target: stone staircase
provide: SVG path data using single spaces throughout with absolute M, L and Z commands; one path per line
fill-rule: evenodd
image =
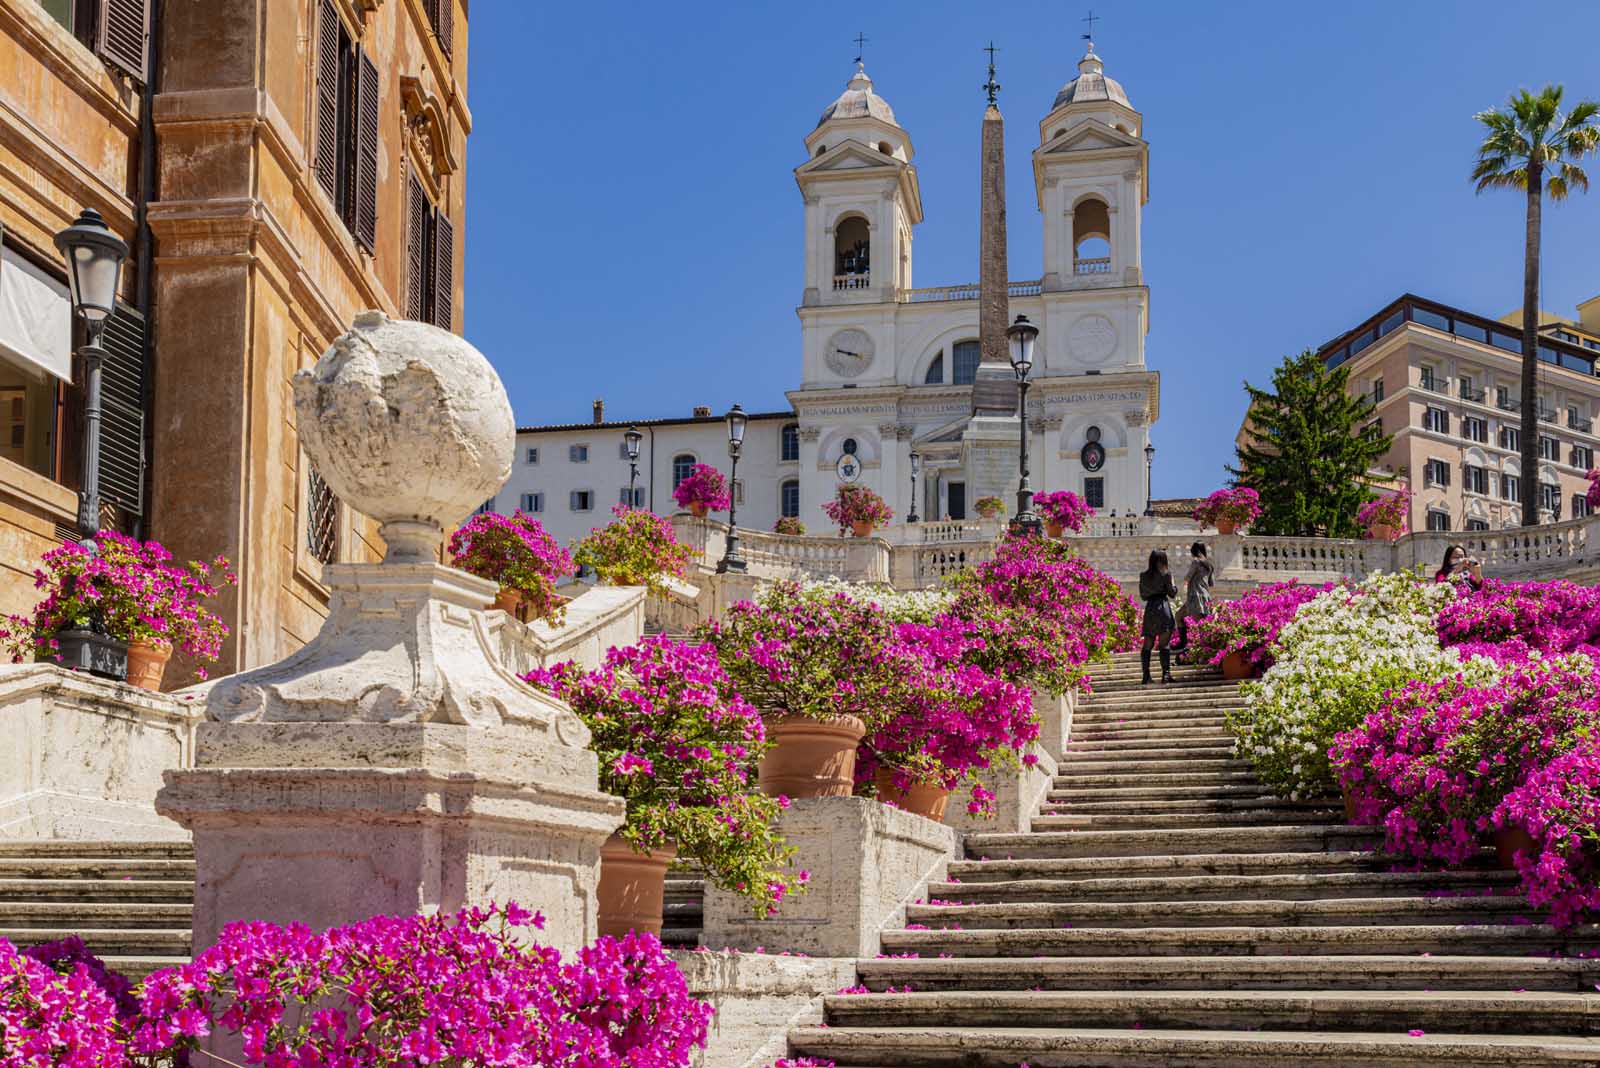
M 1461 871 L 1423 873 L 1391 870 L 1394 861 L 1371 853 L 1374 829 L 1346 826 L 1338 804 L 1277 800 L 1233 756 L 1222 713 L 1239 702 L 1236 686 L 1194 669 L 1181 669 L 1173 685 L 1139 687 L 1137 657 L 1120 657 L 1096 677 L 1095 693 L 1080 704 L 1057 781 L 1028 834 L 974 834 L 946 882 L 929 887 L 928 899 L 956 903 L 914 906 L 903 929 L 885 934 L 882 958 L 858 962 L 859 982 L 872 993 L 827 996 L 824 1024 L 791 1031 L 791 1054 L 829 1059 L 841 1066 L 999 1068 L 1246 1066 L 1356 1068 L 1600 1065 L 1600 940 L 1597 926 L 1562 932 L 1529 922 L 1514 874 L 1494 869 L 1490 852 Z
M 139 978 L 155 969 L 186 962 L 190 957 L 191 921 L 195 870 L 192 849 L 186 842 L 0 841 L 0 936 L 22 948 L 74 935 L 81 937 L 91 951 L 128 977 Z

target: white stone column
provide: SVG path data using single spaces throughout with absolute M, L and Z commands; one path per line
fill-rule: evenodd
M 600 792 L 587 729 L 567 705 L 522 683 L 504 664 L 486 610 L 496 586 L 435 562 L 444 533 L 505 482 L 514 452 L 514 424 L 503 386 L 485 359 L 463 339 L 436 328 L 366 312 L 294 385 L 300 444 L 344 503 L 378 520 L 388 551 L 384 563 L 329 566 L 330 614 L 308 646 L 279 663 L 220 680 L 208 690 L 193 769 L 168 771 L 156 810 L 192 831 L 197 869 L 193 930 L 196 951 L 211 945 L 222 925 L 235 920 L 299 921 L 318 929 L 382 914 L 452 911 L 466 905 L 514 900 L 549 917 L 543 939 L 567 951 L 593 938 L 600 845 L 623 820 L 623 802 Z

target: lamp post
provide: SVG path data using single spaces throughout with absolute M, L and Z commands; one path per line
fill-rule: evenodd
M 628 489 L 628 500 L 627 504 L 630 509 L 636 507 L 635 487 L 642 435 L 635 425 L 630 425 L 624 433 L 625 446 L 630 468 L 630 477 Z
M 1029 477 L 1028 448 L 1028 427 L 1026 405 L 1028 378 L 1034 358 L 1034 349 L 1039 330 L 1023 315 L 1018 315 L 1012 325 L 1006 329 L 1011 362 L 1018 382 L 1018 403 L 1020 434 L 1019 465 L 1020 477 L 1017 498 L 1017 510 L 1010 525 L 1013 533 L 1034 536 L 1042 532 L 1042 522 L 1032 509 L 1032 493 Z
M 1155 513 L 1153 506 L 1152 483 L 1153 459 L 1156 450 L 1153 444 L 1147 443 L 1143 450 L 1147 465 L 1147 503 L 1143 514 L 1147 517 L 1154 517 Z
M 716 568 L 716 573 L 745 572 L 747 565 L 739 550 L 736 521 L 737 467 L 747 422 L 747 415 L 739 405 L 735 404 L 726 415 L 729 439 L 729 452 L 731 463 L 729 494 L 729 521 L 725 552 Z
M 911 486 L 910 509 L 905 519 L 908 524 L 920 523 L 920 518 L 917 514 L 917 478 L 920 471 L 921 457 L 918 452 L 912 451 L 909 455 L 910 477 Z
M 100 344 L 107 322 L 113 313 L 121 268 L 128 254 L 128 245 L 108 228 L 97 211 L 85 208 L 73 225 L 54 236 L 57 249 L 66 257 L 71 297 L 75 313 L 86 325 L 86 339 L 79 351 L 85 366 L 85 422 L 82 477 L 77 527 L 85 542 L 91 544 L 99 529 L 99 457 L 101 422 L 101 377 L 105 351 Z

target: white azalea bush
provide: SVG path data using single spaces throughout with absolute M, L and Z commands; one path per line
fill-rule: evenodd
M 1385 694 L 1413 680 L 1433 682 L 1464 673 L 1468 682 L 1493 679 L 1494 664 L 1479 657 L 1464 661 L 1456 650 L 1442 648 L 1433 623 L 1439 609 L 1455 595 L 1447 584 L 1427 582 L 1414 572 L 1374 573 L 1357 586 L 1332 588 L 1305 604 L 1277 636 L 1273 665 L 1260 681 L 1243 686 L 1244 709 L 1227 714 L 1228 727 L 1237 735 L 1236 755 L 1252 761 L 1260 778 L 1278 793 L 1294 798 L 1325 796 L 1338 790 L 1328 753 L 1337 733 L 1357 727 L 1382 704 Z
M 802 582 L 802 593 L 807 596 L 825 599 L 842 594 L 857 603 L 876 605 L 894 622 L 932 625 L 938 617 L 949 610 L 954 600 L 954 592 L 940 588 L 900 592 L 889 587 L 863 583 L 852 583 L 834 577 L 819 581 Z

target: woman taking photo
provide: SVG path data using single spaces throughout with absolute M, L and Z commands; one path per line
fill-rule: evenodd
M 1465 547 L 1459 543 L 1451 546 L 1446 550 L 1443 563 L 1435 575 L 1435 581 L 1456 584 L 1459 591 L 1461 584 L 1475 591 L 1482 589 L 1484 581 L 1479 561 L 1469 555 Z
M 1175 625 L 1171 601 L 1177 591 L 1169 566 L 1167 554 L 1161 550 L 1155 550 L 1150 553 L 1147 569 L 1139 576 L 1139 595 L 1144 604 L 1141 657 L 1144 685 L 1151 682 L 1151 648 L 1159 648 L 1163 684 L 1171 681 L 1169 644 Z

